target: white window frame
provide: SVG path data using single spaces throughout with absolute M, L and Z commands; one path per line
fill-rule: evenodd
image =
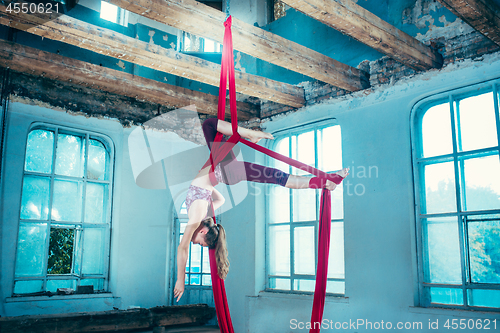
M 96 279 L 104 281 L 102 290 L 97 290 L 94 292 L 109 292 L 109 268 L 111 241 L 112 207 L 113 195 L 114 159 L 114 145 L 112 140 L 105 135 L 94 132 L 81 130 L 64 126 L 56 125 L 45 123 L 33 123 L 28 130 L 27 138 L 32 131 L 41 129 L 54 132 L 54 145 L 52 166 L 52 170 L 50 174 L 27 171 L 24 169 L 25 163 L 23 161 L 23 183 L 25 175 L 32 175 L 49 178 L 51 182 L 50 188 L 49 209 L 51 205 L 54 179 L 80 179 L 84 184 L 82 191 L 82 200 L 84 205 L 85 199 L 85 185 L 88 181 L 86 173 L 87 167 L 86 163 L 88 156 L 90 139 L 96 140 L 102 143 L 109 155 L 107 170 L 108 174 L 108 180 L 96 180 L 92 179 L 91 182 L 105 184 L 108 186 L 108 196 L 106 206 L 106 217 L 107 223 L 102 223 L 96 224 L 83 222 L 63 221 L 54 221 L 50 219 L 50 210 L 48 220 L 22 220 L 19 212 L 18 219 L 19 226 L 23 223 L 46 223 L 48 235 L 46 240 L 47 244 L 43 265 L 43 274 L 39 276 L 16 276 L 16 269 L 14 269 L 13 275 L 12 295 L 17 297 L 44 296 L 48 294 L 47 285 L 47 280 L 75 280 L 76 288 L 80 285 L 81 280 L 86 279 Z M 78 275 L 74 274 L 55 275 L 47 273 L 48 251 L 48 245 L 50 238 L 50 232 L 51 224 L 61 225 L 76 226 L 76 229 L 84 230 L 85 226 L 90 227 L 94 226 L 101 227 L 105 224 L 105 236 L 103 266 L 103 274 L 82 274 Z M 85 148 L 84 175 L 80 178 L 68 176 L 55 175 L 55 163 L 57 144 L 57 137 L 60 131 L 65 134 L 78 136 L 84 138 L 86 146 Z M 33 293 L 15 293 L 15 283 L 18 281 L 34 281 L 43 279 L 43 284 L 42 291 Z M 22 191 L 21 191 L 19 208 L 21 212 L 22 206 Z M 14 257 L 17 265 L 17 252 L 18 248 L 16 245 L 16 254 Z M 26 157 L 26 147 L 25 145 L 24 156 L 24 160 Z M 82 217 L 85 213 L 84 208 L 82 210 Z M 26 139 L 26 146 L 29 140 Z M 74 257 L 71 262 L 74 264 Z M 82 245 L 83 250 L 83 240 Z
M 191 54 L 221 54 L 223 45 L 219 43 L 206 38 L 200 37 L 194 35 L 184 31 L 180 31 L 178 35 L 178 39 L 180 44 L 179 47 L 180 52 Z M 190 39 L 190 37 L 197 38 L 199 39 L 200 45 L 200 50 L 196 51 L 192 51 L 186 50 L 186 39 Z M 205 46 L 206 41 L 208 41 L 212 43 L 214 43 L 215 51 L 211 52 L 205 50 Z
M 437 94 L 419 101 L 413 108 L 412 115 L 412 153 L 416 218 L 415 218 L 417 254 L 419 306 L 424 307 L 438 307 L 456 309 L 491 311 L 499 311 L 500 307 L 485 307 L 469 305 L 468 300 L 472 297 L 467 290 L 478 290 L 482 289 L 497 290 L 500 294 L 500 284 L 480 283 L 471 283 L 467 244 L 468 240 L 467 233 L 468 222 L 483 222 L 479 215 L 488 215 L 492 216 L 500 214 L 500 209 L 494 209 L 474 211 L 468 211 L 464 209 L 464 202 L 465 180 L 463 164 L 465 160 L 486 156 L 500 156 L 500 132 L 499 101 L 500 81 L 496 80 Z M 460 266 L 462 280 L 461 284 L 434 283 L 426 282 L 425 275 L 426 255 L 424 254 L 426 238 L 423 231 L 425 218 L 450 217 L 457 219 L 458 227 L 461 268 Z M 493 93 L 498 143 L 496 147 L 485 148 L 466 151 L 458 150 L 459 135 L 456 105 L 455 101 L 469 97 L 477 96 L 489 92 Z M 447 161 L 453 162 L 455 173 L 456 200 L 457 208 L 455 212 L 426 214 L 424 208 L 425 202 L 424 165 L 443 163 Z M 443 103 L 448 103 L 450 112 L 453 152 L 449 154 L 430 157 L 423 157 L 422 133 L 422 119 L 427 110 Z M 463 303 L 459 305 L 431 302 L 430 288 L 439 288 L 462 290 Z
M 314 291 L 307 291 L 295 290 L 294 280 L 309 280 L 314 283 L 316 275 L 318 255 L 317 250 L 319 222 L 318 223 L 319 213 L 319 206 L 321 191 L 316 189 L 316 220 L 305 222 L 293 222 L 293 191 L 301 191 L 297 190 L 289 189 L 290 201 L 290 221 L 279 223 L 270 223 L 271 218 L 270 213 L 271 208 L 270 197 L 266 192 L 267 197 L 265 201 L 266 211 L 266 291 L 272 292 L 298 294 L 310 294 Z M 294 273 L 294 268 L 293 247 L 294 241 L 293 237 L 294 233 L 293 231 L 294 227 L 306 227 L 309 226 L 314 226 L 315 262 L 314 275 L 302 275 Z M 290 275 L 286 276 L 270 275 L 270 242 L 269 238 L 270 232 L 270 226 L 276 226 L 279 225 L 290 226 Z M 274 140 L 273 145 L 270 149 L 275 150 L 282 139 L 290 138 L 307 132 L 314 131 L 314 145 L 318 148 L 318 132 L 323 129 L 334 126 L 341 126 L 333 120 L 324 120 L 319 122 L 315 122 L 287 129 L 273 133 L 276 139 Z M 279 289 L 271 287 L 270 278 L 286 278 L 290 279 L 290 289 Z M 343 297 L 345 294 L 345 263 L 344 265 L 344 278 L 328 278 L 328 282 L 340 282 L 344 284 L 344 293 L 326 293 L 330 296 L 339 296 Z M 332 218 L 332 223 L 341 223 L 344 231 L 344 214 L 342 213 L 343 218 L 339 219 Z M 321 169 L 318 165 L 318 153 L 316 150 L 315 157 L 315 167 Z M 275 160 L 271 158 L 267 158 L 267 164 L 272 166 Z M 290 139 L 289 144 L 289 156 L 291 156 L 292 143 Z M 290 166 L 287 173 L 294 174 L 294 168 Z M 343 191 L 343 186 L 339 185 L 335 191 Z M 332 173 L 340 170 L 330 171 Z M 270 188 L 273 185 L 266 185 Z
M 101 0 L 100 7 L 100 18 L 108 21 L 114 23 L 119 24 L 125 27 L 128 27 L 129 15 L 130 12 L 106 1 Z M 102 3 L 106 3 L 107 5 L 114 6 L 117 8 L 117 12 L 116 16 L 117 17 L 112 20 L 105 17 L 103 17 L 102 8 Z

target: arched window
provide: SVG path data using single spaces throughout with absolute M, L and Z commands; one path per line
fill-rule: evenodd
M 107 291 L 107 284 L 109 260 L 113 165 L 113 147 L 107 138 L 97 134 L 49 125 L 36 125 L 29 131 L 25 153 L 24 170 L 15 271 L 14 295 L 55 293 L 62 288 L 75 291 L 86 285 L 85 292 Z
M 413 138 L 417 236 L 419 271 L 420 302 L 423 307 L 434 306 L 461 308 L 500 308 L 500 177 L 498 88 L 496 84 L 487 83 L 434 97 L 421 103 L 416 109 Z

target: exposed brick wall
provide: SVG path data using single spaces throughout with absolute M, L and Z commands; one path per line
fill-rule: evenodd
M 444 64 L 452 63 L 458 61 L 470 58 L 477 58 L 485 54 L 492 53 L 499 51 L 500 47 L 480 33 L 476 31 L 473 31 L 465 35 L 461 35 L 450 39 L 441 38 L 435 41 L 436 43 L 441 45 L 440 52 L 444 58 Z
M 452 38 L 446 38 L 442 37 L 430 40 L 427 44 L 431 45 L 439 51 L 443 56 L 443 66 L 454 62 L 472 58 L 479 58 L 483 55 L 500 51 L 500 47 L 484 36 L 476 31 L 471 31 L 463 35 L 459 35 Z M 398 62 L 387 56 L 385 56 L 374 61 L 365 61 L 359 64 L 358 68 L 363 70 L 369 72 L 370 84 L 373 87 L 389 84 L 393 84 L 399 80 L 416 75 L 420 72 Z M 330 99 L 349 94 L 349 92 L 318 81 L 313 83 L 308 82 L 303 84 L 305 92 L 306 106 L 317 104 Z M 261 103 L 261 118 L 267 118 L 279 114 L 287 112 L 292 112 L 296 110 L 290 107 L 269 102 Z
M 265 118 L 270 117 L 274 115 L 279 114 L 290 111 L 295 110 L 295 108 L 285 105 L 279 104 L 274 102 L 266 101 L 262 101 L 260 115 L 261 113 L 261 118 Z

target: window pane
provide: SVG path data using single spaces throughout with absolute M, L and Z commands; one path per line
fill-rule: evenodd
M 327 286 L 326 291 L 327 293 L 340 294 L 345 294 L 345 282 L 341 281 L 327 281 Z
M 209 252 L 208 247 L 202 247 L 203 253 L 202 252 L 203 256 L 202 272 L 205 273 L 210 273 L 210 267 L 209 256 Z
M 56 292 L 58 288 L 69 288 L 75 290 L 76 290 L 76 280 L 54 280 L 49 279 L 47 282 L 46 289 L 47 291 Z
M 448 162 L 442 163 L 426 165 L 424 169 L 425 177 L 425 199 L 422 203 L 422 209 L 423 213 L 434 213 L 453 212 L 457 211 L 456 202 L 455 181 L 454 174 L 455 176 L 453 162 Z
M 201 278 L 200 274 L 191 274 L 190 277 L 190 285 L 200 285 L 201 283 Z
M 94 291 L 100 291 L 104 290 L 104 279 L 83 279 L 80 281 L 80 285 L 82 286 L 91 285 L 94 287 Z
M 187 215 L 187 210 L 185 201 L 184 201 L 181 206 L 179 213 L 179 215 Z M 181 233 L 183 232 L 182 230 Z
M 83 177 L 83 171 L 85 151 L 85 139 L 74 135 L 59 134 L 57 142 L 56 157 L 55 174 L 76 177 Z
M 332 126 L 322 130 L 318 136 L 321 141 L 321 145 L 318 151 L 318 161 L 319 169 L 326 172 L 336 171 L 342 169 L 342 156 L 341 135 L 341 131 L 340 126 Z
M 47 229 L 47 224 L 43 223 L 21 223 L 19 227 L 19 231 L 17 248 L 16 267 L 16 276 L 40 276 L 44 274 L 44 264 L 46 251 Z
M 287 138 L 281 139 L 278 143 L 275 149 L 276 152 L 282 155 L 289 157 L 290 156 L 289 152 L 290 154 L 289 148 L 290 140 L 287 136 Z M 287 164 L 278 160 L 274 159 L 273 158 L 274 164 L 274 168 L 278 169 L 285 172 L 289 173 L 290 166 Z
M 104 19 L 110 21 L 114 23 L 117 23 L 117 19 L 118 7 L 115 5 L 108 3 L 104 1 L 101 1 L 100 19 Z
M 57 228 L 51 227 L 50 234 L 48 263 L 47 270 L 47 274 L 70 274 L 72 269 L 74 236 L 75 234 L 75 229 Z
M 20 294 L 33 293 L 42 292 L 43 290 L 43 280 L 31 280 L 27 281 L 16 281 L 15 283 L 14 290 L 14 294 Z
M 342 279 L 345 277 L 344 266 L 344 237 L 343 222 L 332 222 L 331 227 L 330 244 L 328 270 L 328 278 L 338 278 Z
M 314 131 L 310 131 L 305 133 L 298 135 L 296 139 L 297 149 L 297 160 L 310 166 L 315 166 L 315 152 Z M 306 172 L 295 168 L 296 174 L 301 175 L 310 175 Z
M 315 288 L 315 280 L 297 279 L 295 279 L 294 282 L 294 290 L 301 291 L 303 291 L 314 292 Z
M 205 275 L 205 273 L 202 277 L 202 285 L 207 286 L 211 286 L 211 276 L 209 275 Z
M 25 176 L 23 182 L 22 197 L 20 218 L 26 220 L 30 219 L 43 220 L 48 220 L 50 185 L 50 179 L 48 178 Z
M 215 42 L 212 41 L 207 39 L 204 39 L 204 52 L 215 52 Z
M 188 33 L 184 31 L 184 51 L 187 52 L 201 52 L 202 38 L 196 36 Z
M 270 192 L 269 206 L 270 208 L 270 219 L 269 223 L 288 222 L 290 221 L 290 189 L 280 186 L 269 185 L 266 190 Z
M 470 306 L 491 307 L 500 308 L 500 290 L 489 290 L 476 289 L 472 290 L 468 290 L 468 303 Z
M 313 221 L 317 220 L 316 211 L 316 189 L 301 189 L 292 191 L 293 199 L 293 222 L 308 221 Z
M 108 186 L 104 184 L 97 184 L 88 182 L 86 186 L 85 217 L 85 222 L 92 223 L 106 223 L 105 208 L 107 204 L 107 197 L 106 195 Z
M 25 168 L 26 171 L 45 173 L 51 173 L 52 171 L 53 154 L 54 146 L 54 133 L 46 130 L 34 130 L 29 133 L 26 151 Z
M 187 225 L 187 222 L 181 222 L 180 225 L 180 234 L 182 235 L 184 232 Z
M 80 182 L 58 180 L 54 180 L 54 188 L 52 210 L 52 214 L 51 218 L 56 221 L 62 221 L 81 222 L 82 198 L 82 183 Z
M 74 253 L 73 256 L 74 260 L 73 267 L 73 273 L 79 275 L 81 275 L 82 258 L 82 242 L 83 230 L 79 227 L 74 230 L 75 235 L 74 250 L 73 248 Z
M 104 274 L 104 259 L 105 241 L 104 237 L 105 233 L 105 228 L 85 228 L 83 235 L 83 251 L 82 274 Z
M 483 222 L 469 222 L 468 227 L 470 266 L 471 282 L 476 283 L 500 283 L 500 221 L 487 221 Z
M 463 292 L 461 289 L 443 288 L 439 288 L 433 287 L 431 288 L 427 288 L 429 293 L 430 302 L 433 303 L 453 305 L 463 305 Z
M 449 154 L 453 153 L 452 138 L 451 128 L 450 109 L 449 103 L 445 103 L 431 107 L 424 115 L 422 121 L 422 139 L 423 157 L 429 157 Z
M 311 227 L 298 227 L 294 228 L 294 274 L 308 274 L 315 275 L 315 242 L 314 227 L 310 226 Z
M 286 290 L 290 290 L 291 288 L 290 279 L 274 278 L 270 278 L 269 281 L 269 286 L 271 289 Z
M 476 149 L 492 147 L 498 145 L 495 116 L 493 93 L 492 92 L 467 98 L 458 102 L 459 106 L 460 130 L 462 147 L 462 151 L 466 151 Z
M 469 211 L 492 209 L 496 209 L 500 208 L 500 163 L 498 154 L 486 157 L 471 159 L 464 161 L 465 189 L 465 201 L 468 212 Z
M 425 282 L 438 283 L 453 283 L 462 284 L 461 271 L 461 265 L 458 226 L 457 218 L 430 218 L 422 221 L 423 230 L 424 264 L 424 275 Z
M 344 209 L 343 200 L 343 186 L 344 182 L 343 182 L 338 185 L 337 186 L 334 191 L 331 191 L 331 219 L 343 219 L 344 217 L 344 212 L 343 207 Z M 318 197 L 318 199 L 321 200 L 321 193 Z M 317 207 L 320 207 L 319 203 Z
M 290 276 L 290 228 L 287 224 L 286 226 L 269 226 L 269 273 L 272 275 L 279 275 Z
M 200 273 L 201 271 L 201 251 L 202 247 L 200 245 L 196 245 L 191 243 L 190 245 L 191 247 L 191 251 L 190 256 L 191 260 L 191 265 L 190 272 L 196 273 Z
M 102 143 L 96 140 L 91 139 L 89 142 L 89 153 L 87 167 L 87 179 L 93 179 L 104 180 L 108 178 L 106 174 L 107 164 L 107 151 Z

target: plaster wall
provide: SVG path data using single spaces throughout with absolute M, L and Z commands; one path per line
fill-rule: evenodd
M 327 297 L 324 315 L 329 330 L 334 331 L 350 330 L 356 332 L 370 331 L 370 326 L 360 325 L 353 328 L 350 324 L 359 320 L 372 323 L 391 322 L 394 328 L 399 323 L 422 323 L 422 329 L 413 327 L 409 331 L 430 332 L 429 323 L 438 320 L 441 326 L 439 331 L 445 330 L 442 326 L 447 319 L 464 318 L 483 318 L 498 319 L 500 314 L 452 310 L 419 308 L 418 301 L 413 183 L 411 148 L 411 120 L 412 108 L 418 101 L 433 95 L 500 77 L 500 54 L 484 56 L 483 62 L 466 61 L 450 65 L 441 70 L 434 70 L 399 82 L 394 85 L 384 85 L 302 109 L 297 112 L 286 115 L 279 115 L 262 125 L 270 132 L 330 117 L 336 117 L 342 131 L 344 165 L 351 168 L 351 173 L 344 183 L 345 235 L 345 263 L 346 285 L 345 297 Z M 312 296 L 283 294 L 262 291 L 255 294 L 247 294 L 245 308 L 236 305 L 232 313 L 233 318 L 246 317 L 246 327 L 237 326 L 236 332 L 300 332 L 309 330 L 300 329 L 299 322 L 304 324 L 310 320 Z M 248 278 L 235 269 L 228 279 L 238 279 L 241 286 L 254 282 L 258 290 L 257 280 L 262 272 L 257 264 L 256 277 Z M 259 209 L 264 202 L 256 199 L 256 222 L 263 218 Z M 335 329 L 330 321 L 349 324 L 349 328 Z M 255 249 L 262 245 L 256 231 Z M 228 294 L 239 291 L 230 287 Z M 370 167 L 373 171 L 371 175 L 366 172 Z M 255 250 L 249 247 L 248 254 Z M 241 242 L 247 237 L 242 235 Z
M 172 199 L 168 190 L 143 189 L 136 185 L 132 171 L 128 150 L 128 135 L 135 128 L 123 128 L 119 122 L 114 120 L 90 118 L 49 109 L 42 106 L 11 102 L 9 106 L 7 117 L 4 164 L 1 192 L 1 233 L 0 316 L 8 316 L 31 315 L 112 310 L 114 307 L 124 309 L 131 307 L 151 307 L 168 304 L 168 294 L 170 271 L 168 264 L 170 253 L 172 218 Z M 66 126 L 75 129 L 92 131 L 108 136 L 113 143 L 115 152 L 113 189 L 109 292 L 97 295 L 79 295 L 43 297 L 12 297 L 15 260 L 25 150 L 27 137 L 30 127 L 33 122 L 40 122 Z

